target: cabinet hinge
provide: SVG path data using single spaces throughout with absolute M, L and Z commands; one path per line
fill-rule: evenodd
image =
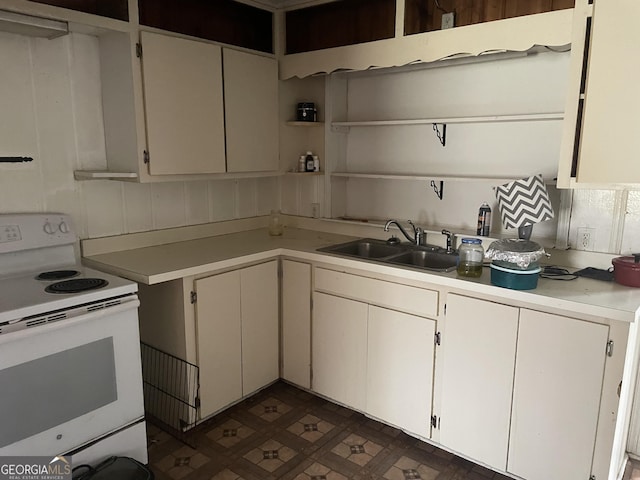
M 608 357 L 612 357 L 613 355 L 614 345 L 614 341 L 612 340 L 610 340 L 607 342 L 606 353 Z
M 149 152 L 146 150 L 144 150 L 143 153 L 143 160 L 145 164 L 149 164 L 150 160 Z
M 194 401 L 195 402 L 195 406 L 196 408 L 200 408 L 201 404 L 201 402 L 200 397 L 196 397 Z
M 136 44 L 136 55 L 138 58 L 142 58 L 142 46 L 140 42 L 139 42 L 137 43 Z
M 434 335 L 434 344 L 439 346 L 440 344 L 441 346 L 441 332 L 436 332 Z
M 444 307 L 444 314 L 446 317 L 447 309 L 447 305 L 445 302 Z
M 431 427 L 435 428 L 439 428 L 439 420 L 437 416 L 436 415 L 432 415 L 431 418 Z
M 589 478 L 589 480 L 596 480 L 596 476 L 595 475 L 591 475 Z
M 190 300 L 191 304 L 195 304 L 197 301 L 197 293 L 195 291 L 191 291 L 190 294 Z

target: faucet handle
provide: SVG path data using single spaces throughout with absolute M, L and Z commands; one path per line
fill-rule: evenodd
M 411 220 L 407 220 L 408 224 L 412 226 L 414 234 L 416 234 L 420 229 L 420 228 L 415 226 L 415 225 Z

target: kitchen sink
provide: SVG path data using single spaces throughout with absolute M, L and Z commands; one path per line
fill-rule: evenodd
M 418 246 L 407 244 L 390 244 L 383 240 L 366 238 L 355 241 L 319 248 L 318 251 L 351 257 L 366 259 L 383 263 L 408 266 L 434 271 L 447 272 L 456 268 L 458 258 L 456 254 L 447 254 L 445 249 L 434 245 L 424 245 Z
M 323 248 L 318 250 L 339 254 L 364 258 L 383 258 L 398 254 L 403 251 L 402 246 L 388 244 L 384 241 L 373 239 L 364 239 Z
M 411 266 L 423 268 L 431 270 L 448 272 L 453 270 L 457 267 L 458 256 L 453 254 L 420 250 L 412 250 L 392 257 L 387 260 L 391 263 L 394 263 Z

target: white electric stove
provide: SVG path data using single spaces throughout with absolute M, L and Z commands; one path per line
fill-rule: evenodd
M 131 456 L 143 463 L 147 462 L 137 308 L 139 304 L 136 283 L 84 267 L 79 262 L 78 243 L 70 216 L 62 214 L 0 215 L 0 383 L 3 387 L 0 404 L 0 455 L 72 455 L 74 463 L 95 463 L 111 455 Z

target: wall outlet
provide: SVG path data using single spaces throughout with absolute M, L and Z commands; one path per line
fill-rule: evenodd
M 454 12 L 450 12 L 452 13 L 445 13 L 442 15 L 441 24 L 441 29 L 447 29 L 452 28 L 456 25 L 454 25 L 455 21 L 455 16 Z
M 595 244 L 595 237 L 596 229 L 587 227 L 581 227 L 577 229 L 576 248 L 578 250 L 584 250 L 593 251 Z
M 313 203 L 311 204 L 312 210 L 312 217 L 315 218 L 319 218 L 320 216 L 320 204 L 318 203 Z

